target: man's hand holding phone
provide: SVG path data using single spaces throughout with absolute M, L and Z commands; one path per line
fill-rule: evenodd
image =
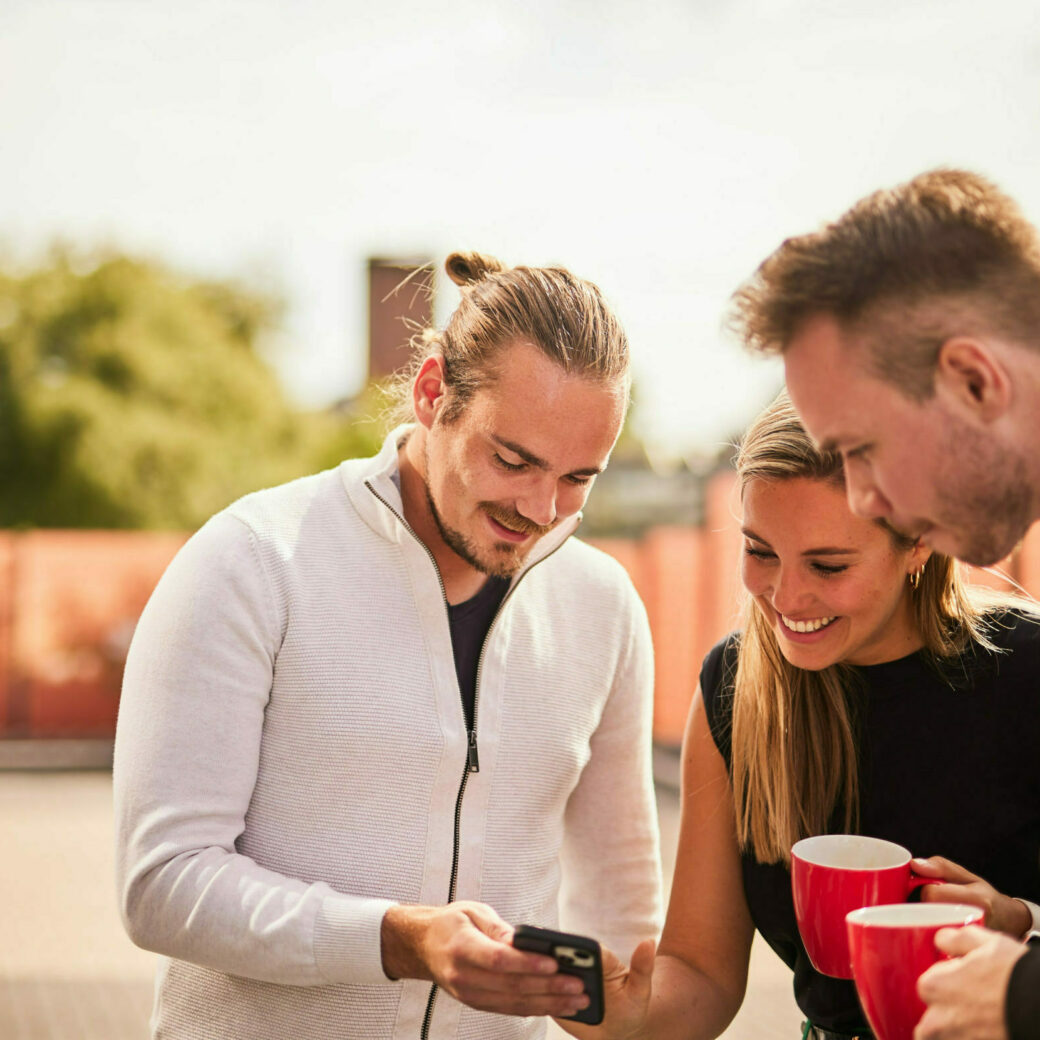
M 383 970 L 389 978 L 415 978 L 433 981 L 461 1003 L 482 1011 L 521 1016 L 568 1016 L 589 1006 L 581 979 L 559 973 L 555 958 L 518 949 L 512 945 L 513 929 L 490 907 L 481 903 L 459 901 L 440 908 L 399 904 L 389 908 L 382 921 Z
M 642 941 L 633 953 L 631 966 L 627 965 L 608 949 L 602 947 L 594 940 L 576 934 L 517 926 L 513 942 L 526 948 L 546 950 L 555 957 L 562 973 L 568 973 L 581 978 L 590 998 L 588 1008 L 573 1015 L 556 1016 L 559 1026 L 580 1040 L 643 1040 L 649 1007 L 656 943 L 652 940 Z

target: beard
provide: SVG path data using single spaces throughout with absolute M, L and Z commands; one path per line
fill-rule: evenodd
M 438 508 L 428 485 L 426 495 L 429 508 L 443 542 L 457 555 L 479 572 L 489 576 L 507 579 L 512 578 L 521 568 L 531 546 L 529 541 L 520 546 L 500 541 L 487 549 L 480 549 L 471 538 L 447 524 Z M 557 524 L 540 525 L 497 503 L 485 501 L 478 503 L 477 508 L 510 530 L 539 537 L 553 529 Z
M 976 566 L 988 566 L 1005 558 L 1023 537 L 1034 518 L 1033 495 L 1029 478 L 1029 468 L 1022 454 L 1013 454 L 997 443 L 966 424 L 958 423 L 951 433 L 951 442 L 957 445 L 956 454 L 949 456 L 941 470 L 937 491 L 937 526 L 951 532 L 953 539 L 951 555 Z

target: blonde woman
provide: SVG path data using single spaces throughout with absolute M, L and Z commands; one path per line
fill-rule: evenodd
M 989 926 L 1018 938 L 1033 925 L 1029 905 L 1002 892 L 1040 902 L 1040 780 L 1026 749 L 1040 746 L 1036 677 L 1040 672 L 1040 625 L 1017 604 L 963 588 L 954 563 L 879 522 L 853 516 L 846 503 L 840 457 L 817 453 L 784 394 L 751 426 L 738 457 L 744 539 L 742 576 L 748 595 L 742 630 L 716 645 L 704 662 L 685 737 L 681 834 L 670 906 L 656 959 L 648 942 L 637 948 L 630 971 L 613 961 L 608 972 L 607 1018 L 598 1031 L 566 1024 L 579 1037 L 711 1038 L 723 1032 L 743 1001 L 751 940 L 756 928 L 793 971 L 795 997 L 807 1020 L 804 1034 L 822 1040 L 871 1035 L 851 983 L 817 974 L 798 936 L 791 898 L 788 850 L 800 837 L 827 832 L 857 832 L 894 840 L 915 852 L 915 869 L 949 883 L 925 888 L 924 899 L 980 904 Z

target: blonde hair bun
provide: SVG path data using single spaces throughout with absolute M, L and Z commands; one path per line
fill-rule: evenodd
M 492 274 L 503 272 L 508 268 L 495 257 L 473 251 L 458 251 L 449 255 L 445 261 L 445 270 L 454 283 L 464 287 L 480 281 Z

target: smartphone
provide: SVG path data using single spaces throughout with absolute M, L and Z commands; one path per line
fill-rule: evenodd
M 604 1017 L 604 992 L 600 944 L 595 940 L 584 936 L 521 924 L 515 928 L 513 942 L 514 948 L 550 956 L 556 960 L 560 973 L 575 976 L 581 979 L 590 1002 L 588 1007 L 572 1015 L 563 1017 L 591 1025 L 598 1025 Z

